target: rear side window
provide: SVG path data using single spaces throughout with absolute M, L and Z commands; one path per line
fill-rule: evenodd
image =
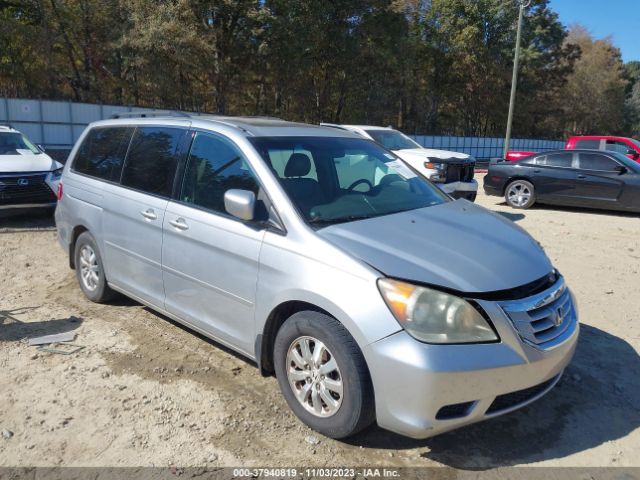
M 119 182 L 125 157 L 134 129 L 130 127 L 107 127 L 92 129 L 86 136 L 75 158 L 73 165 L 73 171 L 108 181 Z
M 550 154 L 543 156 L 537 157 L 531 162 L 526 163 L 533 163 L 536 165 L 571 168 L 574 153 L 568 152 L 566 153 L 562 153 Z
M 178 149 L 187 131 L 182 129 L 167 127 L 138 127 L 134 133 L 126 160 L 122 177 L 122 185 L 163 197 L 169 197 L 172 192 L 178 161 Z
M 250 190 L 257 195 L 259 188 L 258 181 L 240 152 L 234 145 L 220 137 L 204 133 L 197 133 L 192 145 L 184 176 L 180 199 L 184 202 L 217 212 L 226 213 L 224 205 L 224 195 L 227 190 L 232 189 Z
M 600 148 L 600 140 L 591 140 L 586 139 L 582 140 L 577 140 L 575 144 L 575 148 L 578 149 L 596 149 L 596 150 Z
M 611 159 L 603 155 L 588 153 L 579 153 L 579 168 L 587 170 L 614 171 L 619 165 L 618 163 Z

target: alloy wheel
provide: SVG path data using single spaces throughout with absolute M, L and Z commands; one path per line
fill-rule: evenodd
M 520 207 L 527 205 L 531 198 L 532 192 L 528 185 L 521 182 L 516 181 L 510 185 L 507 194 L 508 199 L 511 204 Z
M 92 247 L 89 245 L 83 245 L 80 251 L 79 259 L 80 261 L 80 270 L 82 282 L 85 288 L 89 291 L 93 292 L 99 287 L 99 267 L 96 254 Z
M 343 397 L 343 383 L 341 373 L 335 358 L 327 346 L 318 339 L 308 336 L 296 338 L 291 344 L 287 354 L 287 377 L 290 385 L 299 403 L 309 412 L 318 417 L 329 417 L 337 413 L 342 403 Z

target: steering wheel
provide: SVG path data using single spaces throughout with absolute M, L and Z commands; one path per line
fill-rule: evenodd
M 357 186 L 364 183 L 368 184 L 369 188 L 370 191 L 374 188 L 372 183 L 368 180 L 363 178 L 361 178 L 352 183 L 346 190 L 351 191 Z

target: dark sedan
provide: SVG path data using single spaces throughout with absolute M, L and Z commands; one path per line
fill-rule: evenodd
M 518 161 L 499 160 L 491 162 L 488 172 L 484 179 L 484 190 L 489 195 L 504 196 L 507 203 L 514 208 L 526 209 L 536 203 L 640 212 L 640 164 L 617 152 L 589 150 L 560 150 L 536 154 Z

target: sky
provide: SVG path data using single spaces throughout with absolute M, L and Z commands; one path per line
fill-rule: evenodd
M 574 23 L 579 23 L 586 27 L 596 38 L 602 38 L 611 35 L 616 46 L 621 49 L 623 61 L 627 62 L 635 60 L 640 62 L 640 0 L 549 0 L 550 7 L 558 13 L 561 22 L 568 26 Z

